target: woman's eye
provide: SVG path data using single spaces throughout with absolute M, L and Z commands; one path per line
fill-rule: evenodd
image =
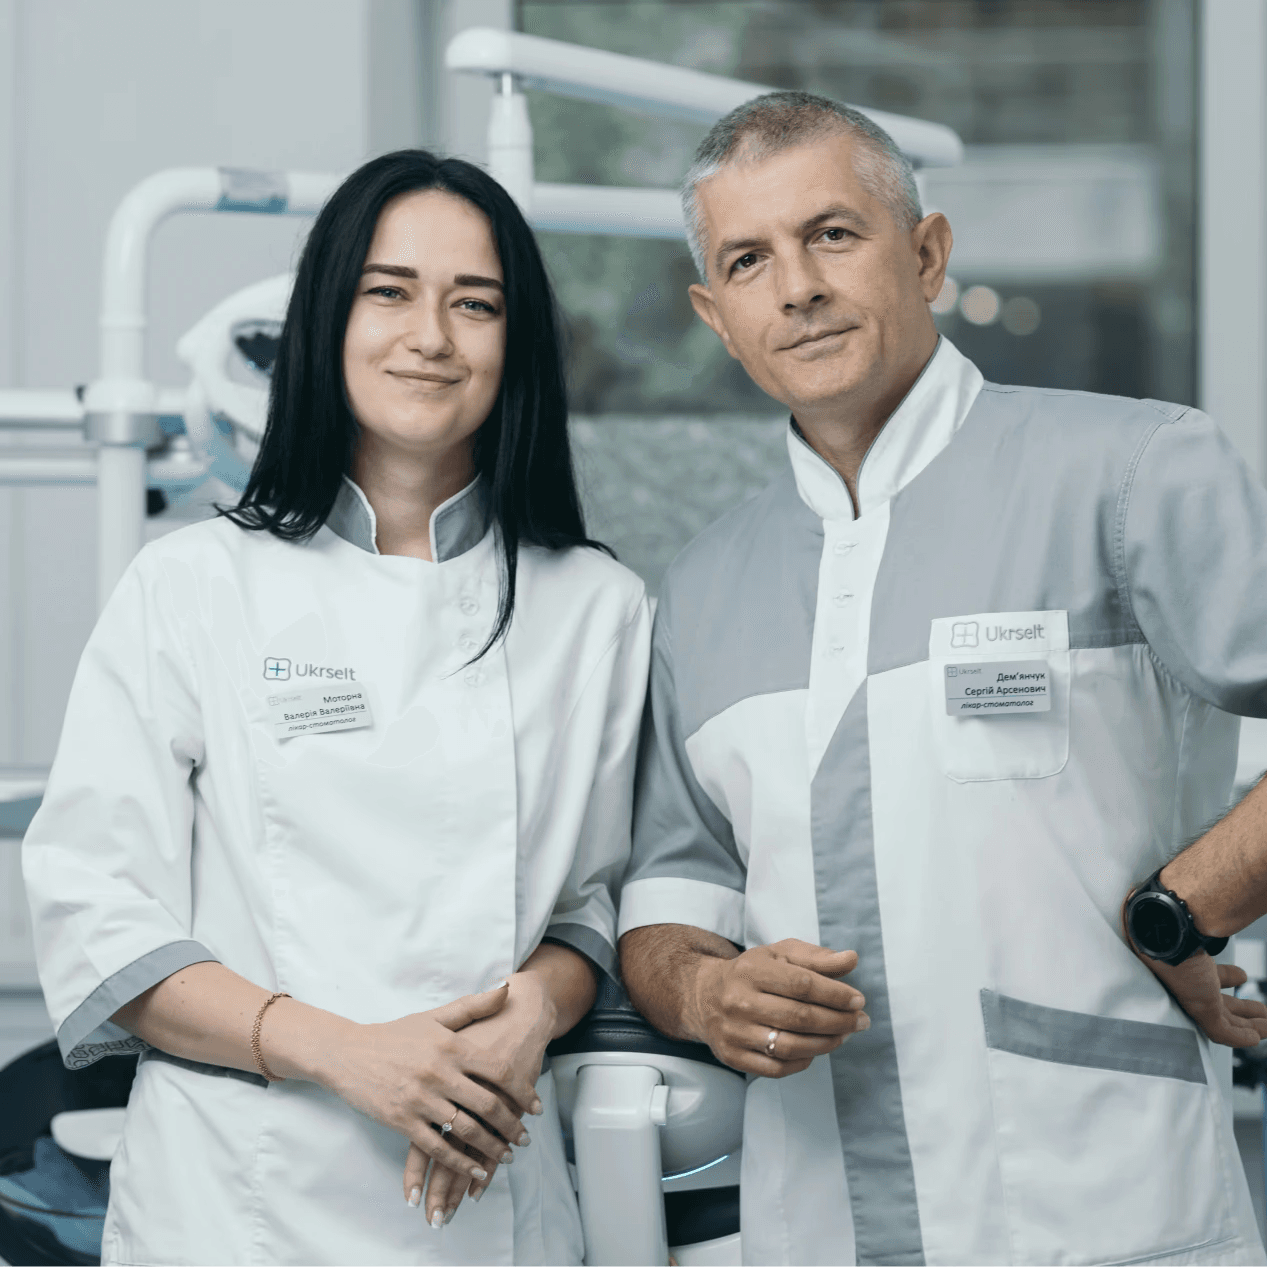
M 402 298 L 405 294 L 399 288 L 391 286 L 380 286 L 372 288 L 367 292 L 368 294 L 377 295 L 390 299 Z
M 470 311 L 477 311 L 491 314 L 495 314 L 497 310 L 490 304 L 485 301 L 474 299 L 465 299 L 458 302 L 459 306 L 463 307 Z

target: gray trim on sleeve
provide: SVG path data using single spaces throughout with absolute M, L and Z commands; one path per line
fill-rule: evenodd
M 575 923 L 560 923 L 548 925 L 542 940 L 563 945 L 582 955 L 604 974 L 617 982 L 619 978 L 616 951 L 603 936 L 587 925 Z
M 182 940 L 159 947 L 138 958 L 106 979 L 63 1021 L 56 1034 L 65 1066 L 71 1069 L 83 1068 L 106 1055 L 131 1053 L 143 1050 L 147 1045 L 108 1019 L 120 1008 L 165 978 L 191 964 L 219 960 L 204 945 L 192 940 Z
M 858 951 L 859 963 L 848 982 L 863 992 L 872 1026 L 829 1055 L 843 1158 L 854 1222 L 857 1264 L 919 1265 L 925 1262 L 920 1216 L 906 1126 L 887 983 L 876 870 L 870 785 L 871 775 L 867 713 L 867 688 L 865 682 L 849 705 L 815 775 L 811 789 L 811 825 L 820 945 Z
M 1204 1084 L 1207 1080 L 1195 1031 L 1186 1028 L 1087 1014 L 1030 1003 L 983 988 L 980 993 L 987 1047 L 1049 1062 L 1175 1079 Z

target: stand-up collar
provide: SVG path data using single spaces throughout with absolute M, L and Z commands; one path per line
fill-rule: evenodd
M 480 478 L 476 477 L 471 483 L 436 508 L 429 521 L 430 543 L 433 560 L 438 563 L 460 556 L 478 544 L 487 531 L 487 520 Z M 377 529 L 375 512 L 364 492 L 351 478 L 345 475 L 326 525 L 345 541 L 369 553 L 380 554 L 376 540 Z
M 891 499 L 948 444 L 964 420 L 984 382 L 981 372 L 944 337 L 940 337 L 934 352 L 914 384 L 878 434 L 863 459 L 858 478 L 859 516 L 863 516 Z M 798 491 L 805 503 L 823 519 L 854 518 L 852 501 L 843 479 L 801 436 L 794 425 L 789 425 L 787 442 Z

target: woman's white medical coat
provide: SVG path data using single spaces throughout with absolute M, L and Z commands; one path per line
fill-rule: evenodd
M 595 549 L 520 550 L 515 616 L 506 642 L 472 664 L 497 611 L 499 579 L 494 534 L 484 532 L 478 483 L 439 508 L 431 523 L 434 562 L 376 554 L 372 508 L 348 481 L 327 524 L 308 545 L 293 545 L 221 520 L 184 529 L 145 548 L 120 583 L 83 654 L 45 801 L 27 836 L 24 857 L 42 984 L 68 1066 L 145 1046 L 108 1020 L 121 1005 L 183 966 L 214 958 L 255 983 L 360 1022 L 385 1022 L 485 988 L 520 965 L 546 935 L 614 964 L 613 886 L 627 861 L 632 769 L 645 686 L 649 623 L 642 582 Z M 580 1233 L 548 1072 L 539 1084 L 547 1112 L 477 1206 L 466 1201 L 449 1227 L 436 1231 L 401 1196 L 406 1142 L 318 1086 L 186 1063 L 143 1051 L 113 1176 L 102 1258 L 127 1263 L 580 1262 Z M 317 728 L 282 739 L 294 711 L 313 713 Z

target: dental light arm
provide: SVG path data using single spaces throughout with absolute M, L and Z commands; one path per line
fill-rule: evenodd
M 566 97 L 619 107 L 650 115 L 709 125 L 746 101 L 774 90 L 770 87 L 530 35 L 487 28 L 469 28 L 451 39 L 444 62 L 450 71 L 514 76 L 525 85 Z M 889 133 L 915 166 L 953 166 L 962 160 L 962 144 L 956 132 L 943 125 L 862 107 L 856 107 Z

